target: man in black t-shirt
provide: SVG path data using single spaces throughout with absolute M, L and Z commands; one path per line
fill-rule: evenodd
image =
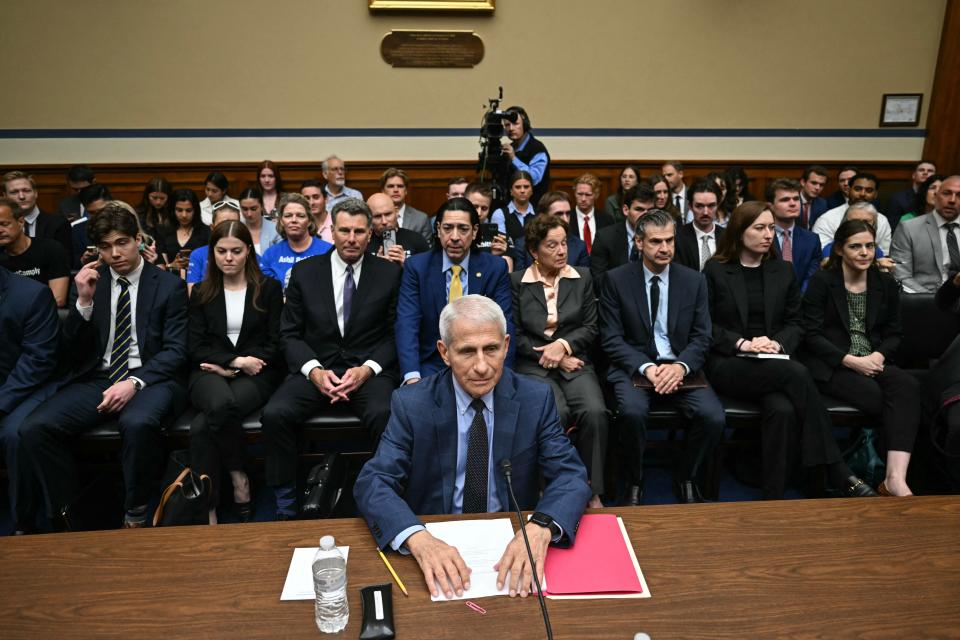
M 66 251 L 57 241 L 45 238 L 31 238 L 24 231 L 24 213 L 15 202 L 6 198 L 0 198 L 0 263 L 10 271 L 37 281 L 50 287 L 58 306 L 62 307 L 66 305 L 70 271 Z

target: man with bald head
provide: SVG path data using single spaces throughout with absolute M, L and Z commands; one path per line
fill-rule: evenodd
M 936 292 L 942 283 L 960 272 L 960 175 L 952 175 L 942 182 L 935 196 L 935 210 L 902 223 L 897 228 L 894 234 L 890 254 L 895 263 L 894 274 L 906 293 Z
M 375 193 L 368 198 L 367 204 L 371 211 L 372 223 L 372 234 L 367 252 L 389 260 L 403 266 L 405 259 L 412 255 L 429 251 L 430 247 L 421 235 L 408 229 L 399 228 L 397 212 L 391 197 L 383 193 Z M 384 240 L 385 233 L 387 237 L 386 244 Z

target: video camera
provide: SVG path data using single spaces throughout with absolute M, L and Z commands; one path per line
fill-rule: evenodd
M 503 152 L 501 139 L 504 135 L 503 120 L 513 123 L 519 122 L 521 115 L 514 111 L 504 111 L 499 108 L 503 98 L 503 89 L 501 85 L 498 89 L 498 97 L 489 99 L 487 109 L 483 116 L 480 132 L 480 150 L 477 170 L 478 180 L 492 182 L 494 190 L 494 201 L 498 202 L 503 200 L 505 193 L 499 179 L 507 168 Z

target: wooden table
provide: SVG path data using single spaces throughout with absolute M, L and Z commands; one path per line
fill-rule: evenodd
M 960 638 L 960 496 L 657 506 L 603 510 L 622 514 L 653 597 L 641 600 L 549 601 L 556 638 L 630 638 L 641 630 L 656 640 L 667 638 Z M 348 567 L 351 620 L 342 638 L 358 638 L 360 617 L 359 587 L 391 579 L 375 552 L 373 541 L 361 520 L 331 520 L 47 535 L 0 540 L 0 638 L 139 638 L 317 638 L 312 601 L 280 602 L 279 596 L 294 546 L 316 546 L 320 534 L 331 533 L 351 547 Z M 394 565 L 411 592 L 408 599 L 394 588 L 395 618 L 399 639 L 545 638 L 537 600 L 500 597 L 480 600 L 489 613 L 480 615 L 459 602 L 431 603 L 414 559 L 394 558 Z

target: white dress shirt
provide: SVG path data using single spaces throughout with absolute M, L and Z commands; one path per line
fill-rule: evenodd
M 711 258 L 716 252 L 716 233 L 717 227 L 715 223 L 713 228 L 710 232 L 705 232 L 699 229 L 696 225 L 691 225 L 695 233 L 697 243 L 698 261 L 701 265 L 701 271 L 703 266 L 702 249 L 703 238 L 706 236 Z
M 40 213 L 38 206 L 35 206 L 28 215 L 27 214 L 23 217 L 25 224 L 27 235 L 32 238 L 36 237 L 36 222 L 39 217 Z
M 585 214 L 578 209 L 576 209 L 577 223 L 577 235 L 583 240 L 583 235 L 584 219 L 589 215 L 589 225 L 591 242 L 595 240 L 597 231 L 596 226 L 595 208 L 593 208 Z

